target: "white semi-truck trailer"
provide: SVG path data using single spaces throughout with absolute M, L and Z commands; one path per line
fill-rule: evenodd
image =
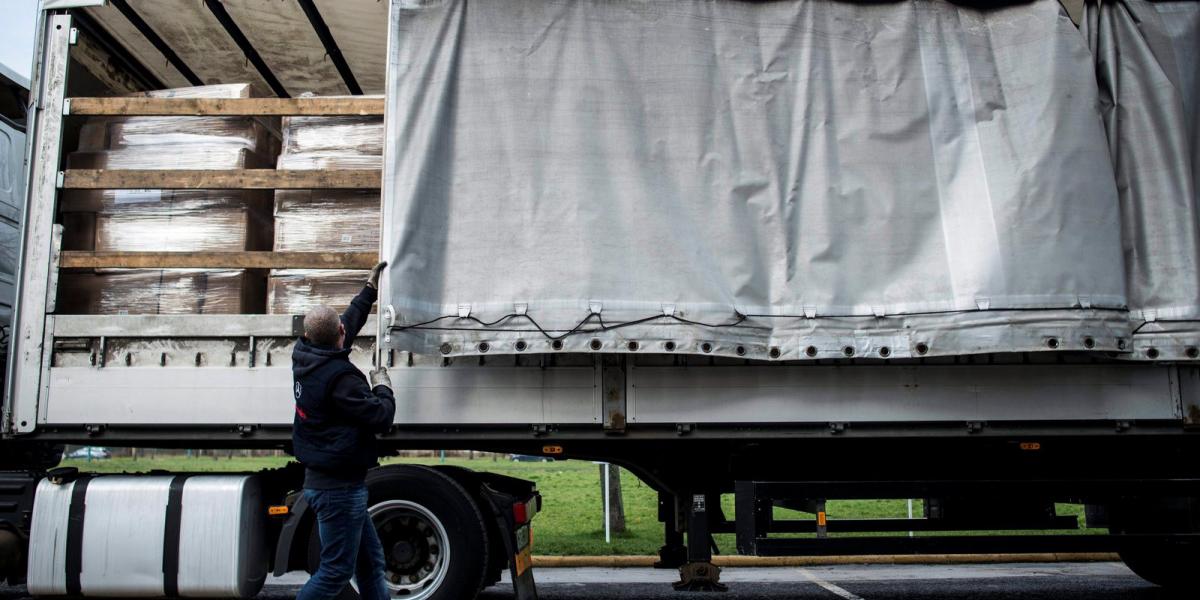
M 188 448 L 287 449 L 293 416 L 289 357 L 300 314 L 65 314 L 58 283 L 63 273 L 114 269 L 362 269 L 387 259 L 378 307 L 351 354 L 359 366 L 387 365 L 398 397 L 395 424 L 380 440 L 391 449 L 456 448 L 608 461 L 627 468 L 659 492 L 663 566 L 681 569 L 680 589 L 720 589 L 711 535 L 734 532 L 739 553 L 756 555 L 1117 552 L 1139 575 L 1164 586 L 1195 589 L 1191 570 L 1200 559 L 1200 258 L 1199 8 L 1192 2 L 873 3 L 789 0 L 768 2 L 284 0 L 45 0 L 29 101 L 23 233 L 0 443 L 0 568 L 36 595 L 253 595 L 267 574 L 312 568 L 319 546 L 312 515 L 298 498 L 299 468 L 218 476 L 177 473 L 112 476 L 56 468 L 63 444 Z M 64 249 L 60 201 L 65 190 L 381 189 L 380 252 L 106 252 Z M 397 598 L 468 598 L 510 570 L 518 597 L 534 597 L 528 530 L 541 498 L 532 483 L 459 469 L 387 466 L 370 474 L 371 511 L 388 551 L 388 578 Z M 384 116 L 383 170 L 120 170 L 72 168 L 65 160 L 90 117 Z M 923 498 L 921 519 L 850 520 L 827 514 L 827 501 L 859 498 Z M 229 99 L 146 96 L 143 91 L 231 82 L 250 83 L 256 97 Z M 1089 536 L 1056 503 L 1086 504 Z M 776 518 L 775 507 L 792 508 L 811 518 Z M 734 515 L 720 509 L 722 494 L 735 494 Z

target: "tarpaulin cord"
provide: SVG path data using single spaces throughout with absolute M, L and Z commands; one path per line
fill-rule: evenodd
M 769 328 L 741 324 L 750 318 L 809 318 L 801 315 L 742 314 L 736 312 L 734 322 L 714 324 L 696 321 L 673 315 L 658 315 L 612 324 L 606 324 L 601 314 L 592 312 L 565 333 L 553 335 L 539 324 L 534 318 L 526 314 L 511 313 L 488 323 L 474 316 L 445 315 L 417 324 L 391 326 L 391 331 L 401 331 L 413 329 L 444 331 L 478 331 L 483 330 L 520 333 L 537 332 L 551 340 L 559 340 L 574 335 L 610 331 L 663 319 L 667 319 L 685 324 L 711 328 L 742 328 L 769 330 Z M 901 317 L 929 316 L 960 313 L 1005 312 L 1034 312 L 1068 310 L 1081 310 L 1077 307 L 1058 307 L 1054 308 L 1024 308 L 930 311 L 899 314 L 888 316 Z M 535 329 L 499 328 L 495 326 L 515 318 L 522 318 L 530 322 Z M 431 326 L 446 319 L 473 321 L 478 327 Z M 821 315 L 815 318 L 865 318 L 873 315 L 851 314 Z M 1112 312 L 1127 313 L 1129 309 L 1094 307 L 1085 310 L 1096 312 Z M 599 324 L 597 328 L 584 329 L 594 318 Z
M 483 330 L 517 332 L 539 332 L 549 340 L 559 340 L 577 334 L 604 332 L 637 325 L 660 319 L 669 319 L 687 324 L 712 328 L 726 328 L 737 327 L 748 318 L 746 315 L 736 314 L 737 319 L 730 323 L 713 324 L 694 321 L 673 315 L 657 315 L 610 325 L 605 323 L 600 313 L 592 312 L 568 331 L 559 335 L 553 335 L 539 324 L 535 319 L 526 314 L 512 313 L 490 322 L 485 322 L 475 317 L 454 315 L 445 315 L 422 323 L 393 326 L 392 331 L 415 329 L 452 331 L 476 331 Z M 530 322 L 536 329 L 492 329 L 494 326 L 514 318 L 522 318 Z M 480 327 L 433 327 L 429 326 L 447 319 L 474 321 Z M 588 329 L 583 328 L 594 319 L 598 321 L 600 327 Z M 758 327 L 746 327 L 756 329 L 769 329 Z

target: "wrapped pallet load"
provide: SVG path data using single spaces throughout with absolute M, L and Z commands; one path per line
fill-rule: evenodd
M 317 248 L 333 252 L 379 252 L 380 190 L 326 190 L 277 190 L 275 196 L 274 229 L 274 250 L 279 251 L 307 251 Z M 380 169 L 382 165 L 382 117 L 284 117 L 282 124 L 283 147 L 276 167 L 281 170 Z M 366 272 L 353 270 L 289 270 L 272 270 L 269 280 L 268 314 L 302 314 L 315 305 L 326 304 L 341 308 L 345 306 L 361 288 Z
M 269 190 L 177 190 L 135 189 L 127 190 L 70 190 L 62 200 L 63 248 L 69 250 L 182 252 L 268 250 L 272 236 Z M 81 129 L 78 150 L 67 158 L 70 169 L 221 169 L 270 168 L 278 151 L 277 124 L 249 117 L 106 117 L 90 119 Z M 263 313 L 265 274 L 246 270 L 168 269 L 103 269 L 92 272 L 64 272 L 60 285 L 58 312 L 92 314 L 164 314 Z M 155 97 L 208 98 L 248 98 L 249 86 L 237 84 L 165 90 L 146 94 Z

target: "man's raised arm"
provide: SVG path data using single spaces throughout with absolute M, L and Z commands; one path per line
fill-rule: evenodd
M 371 271 L 364 288 L 357 294 L 341 317 L 346 334 L 343 348 L 351 347 L 357 335 L 365 324 L 378 295 L 377 287 L 380 274 L 388 262 L 384 261 L 378 263 Z

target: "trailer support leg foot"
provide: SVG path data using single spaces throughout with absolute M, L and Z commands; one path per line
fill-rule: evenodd
M 680 581 L 673 584 L 674 589 L 678 591 L 699 592 L 723 592 L 728 591 L 727 587 L 719 582 L 720 569 L 709 562 L 691 562 L 680 568 Z

